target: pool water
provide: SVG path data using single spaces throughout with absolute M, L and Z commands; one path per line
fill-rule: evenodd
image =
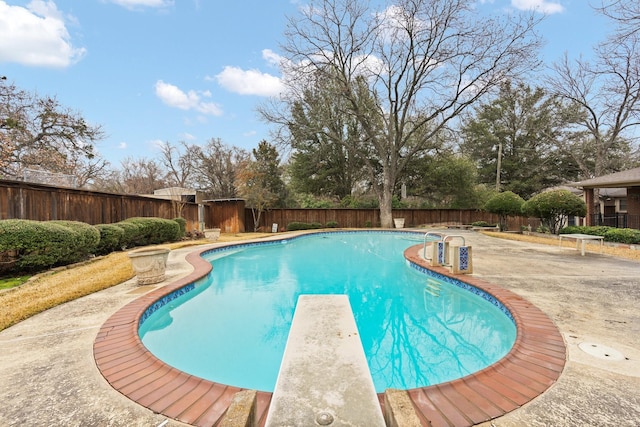
M 241 246 L 204 255 L 213 263 L 213 271 L 191 291 L 159 308 L 142 323 L 139 333 L 145 346 L 161 360 L 187 373 L 219 383 L 263 391 L 273 391 L 298 296 L 302 294 L 348 294 L 377 393 L 389 388 L 409 389 L 449 381 L 479 370 L 497 361 L 507 353 L 515 341 L 516 329 L 513 321 L 498 308 L 477 295 L 453 285 L 435 279 L 409 266 L 402 254 L 406 248 L 421 242 L 422 235 L 387 232 L 338 232 L 299 237 L 276 243 Z

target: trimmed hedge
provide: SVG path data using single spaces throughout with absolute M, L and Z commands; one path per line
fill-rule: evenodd
M 184 218 L 178 217 L 176 218 L 174 218 L 173 221 L 177 222 L 179 226 L 180 230 L 180 233 L 179 238 L 181 238 L 185 236 L 186 234 L 186 226 L 187 222 Z
M 2 220 L 0 224 L 0 253 L 12 253 L 15 260 L 12 264 L 12 268 L 19 270 L 39 270 L 80 261 L 86 258 L 97 246 L 99 239 L 99 231 L 90 225 L 68 221 L 52 221 L 44 222 L 28 220 Z
M 137 246 L 157 244 L 178 240 L 183 236 L 180 221 L 149 217 L 150 218 L 131 218 L 115 224 L 103 224 L 95 226 L 75 221 L 38 221 L 13 219 L 0 221 L 0 271 L 36 271 L 86 260 L 92 254 L 104 254 Z
M 93 226 L 86 223 L 75 221 L 70 221 L 58 220 L 56 221 L 48 221 L 49 224 L 56 224 L 67 228 L 73 235 L 73 243 L 68 247 L 69 253 L 68 257 L 59 259 L 59 263 L 64 264 L 77 262 L 87 258 L 95 252 L 100 240 L 100 233 L 98 229 Z
M 296 222 L 292 222 L 287 225 L 287 231 L 307 230 L 310 229 L 318 229 L 323 228 L 321 224 L 316 222 L 312 223 Z
M 636 230 L 627 228 L 619 228 L 604 226 L 569 226 L 560 230 L 560 234 L 568 234 L 577 233 L 590 235 L 603 236 L 605 241 L 629 244 L 640 244 L 640 230 Z
M 96 254 L 105 255 L 115 251 L 122 250 L 125 232 L 123 227 L 111 224 L 101 224 L 96 226 L 100 233 L 100 240 L 96 249 Z
M 123 229 L 124 233 L 121 243 L 119 247 L 123 249 L 162 243 L 179 240 L 182 236 L 180 225 L 178 221 L 152 217 L 135 217 L 113 224 Z

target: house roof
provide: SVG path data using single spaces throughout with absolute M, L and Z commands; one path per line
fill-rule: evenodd
M 572 186 L 586 188 L 612 188 L 629 187 L 640 186 L 640 167 L 632 169 L 603 176 L 569 184 Z

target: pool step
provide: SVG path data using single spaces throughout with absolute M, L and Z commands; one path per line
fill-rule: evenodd
M 371 377 L 347 295 L 301 295 L 298 301 L 265 426 L 270 427 L 319 425 L 384 427 L 385 423 L 380 405 Z

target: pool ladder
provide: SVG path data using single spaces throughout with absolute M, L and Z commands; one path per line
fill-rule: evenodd
M 438 240 L 430 240 L 429 242 L 433 244 L 444 244 L 443 252 L 446 253 L 448 249 L 448 243 L 453 239 L 458 238 L 462 240 L 462 246 L 466 245 L 465 244 L 465 238 L 461 235 L 450 235 L 444 234 L 437 232 L 427 232 L 424 237 L 423 250 L 423 256 L 427 261 L 432 259 L 427 255 L 427 251 L 426 249 L 429 236 L 438 236 L 441 238 Z M 439 260 L 442 265 L 449 265 L 443 260 Z M 446 255 L 444 258 L 447 259 Z
M 428 278 L 426 282 L 424 291 L 425 293 L 430 295 L 433 297 L 440 297 L 441 286 L 440 282 L 430 278 Z

